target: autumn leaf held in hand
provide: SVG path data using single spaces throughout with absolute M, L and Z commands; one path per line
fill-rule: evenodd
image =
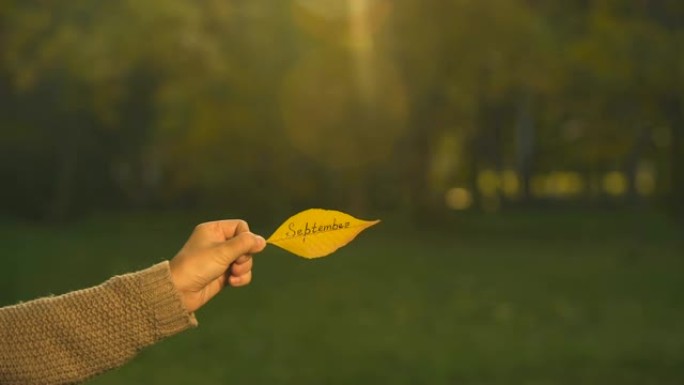
M 302 257 L 310 259 L 327 256 L 350 242 L 360 233 L 366 229 L 380 222 L 379 220 L 371 221 L 360 220 L 348 214 L 339 211 L 319 209 L 308 209 L 289 218 L 270 236 L 267 242 L 277 246 Z

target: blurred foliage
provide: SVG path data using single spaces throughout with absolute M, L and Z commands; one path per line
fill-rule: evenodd
M 192 207 L 229 207 L 237 215 L 266 216 L 312 206 L 333 206 L 358 212 L 389 209 L 437 216 L 452 208 L 478 207 L 495 210 L 508 205 L 549 201 L 637 202 L 663 200 L 673 210 L 684 210 L 684 3 L 677 0 L 659 1 L 579 0 L 556 2 L 529 0 L 404 0 L 295 0 L 275 2 L 260 0 L 156 0 L 119 2 L 8 0 L 0 1 L 0 144 L 1 212 L 32 218 L 64 219 L 96 209 Z

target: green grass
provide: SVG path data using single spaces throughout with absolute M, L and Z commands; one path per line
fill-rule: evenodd
M 589 213 L 534 213 L 461 217 L 447 226 L 424 229 L 410 227 L 388 220 L 364 233 L 353 243 L 327 259 L 304 261 L 273 247 L 257 257 L 254 283 L 246 289 L 228 290 L 198 312 L 200 327 L 169 339 L 142 352 L 134 361 L 91 382 L 100 385 L 134 383 L 159 384 L 506 384 L 684 384 L 684 252 L 682 232 L 659 215 L 617 212 Z M 0 246 L 3 261 L 4 303 L 96 284 L 111 275 L 144 267 L 173 255 L 186 238 L 195 221 L 180 216 L 99 218 L 60 228 L 0 223 L 4 239 Z M 267 233 L 270 225 L 255 229 Z

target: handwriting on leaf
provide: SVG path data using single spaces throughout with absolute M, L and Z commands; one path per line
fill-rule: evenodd
M 308 209 L 289 218 L 270 236 L 267 242 L 277 246 L 302 257 L 310 259 L 327 256 L 350 242 L 360 233 L 369 227 L 379 223 L 379 220 L 371 221 L 364 221 L 342 212 L 332 210 L 314 209 Z

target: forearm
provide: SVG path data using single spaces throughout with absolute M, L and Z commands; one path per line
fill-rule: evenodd
M 50 297 L 0 309 L 0 384 L 44 385 L 77 383 L 104 371 L 120 366 L 132 358 L 141 349 L 174 334 L 196 325 L 194 317 L 185 310 L 171 280 L 168 263 L 164 262 L 139 272 L 115 277 L 98 286 L 55 297 Z

